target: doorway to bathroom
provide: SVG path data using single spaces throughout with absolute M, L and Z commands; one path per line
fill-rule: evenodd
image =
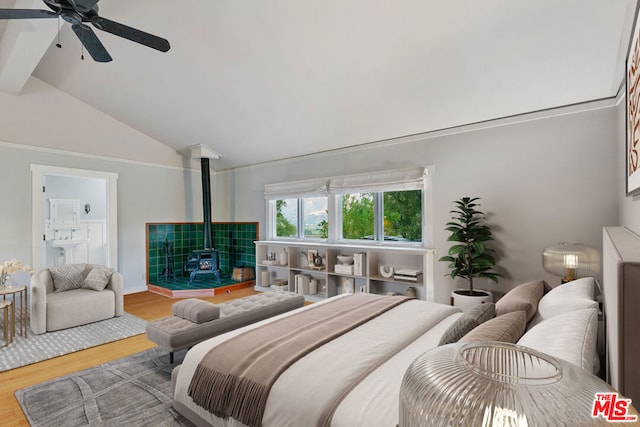
M 117 269 L 117 173 L 39 165 L 31 165 L 32 177 L 32 226 L 33 234 L 32 251 L 33 265 L 40 268 L 56 265 L 75 263 L 88 263 L 105 265 Z

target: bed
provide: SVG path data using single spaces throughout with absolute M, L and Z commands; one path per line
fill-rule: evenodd
M 331 426 L 394 426 L 398 424 L 399 392 L 403 374 L 414 359 L 426 351 L 446 342 L 453 336 L 469 341 L 484 340 L 497 330 L 501 336 L 513 342 L 524 339 L 533 347 L 538 344 L 554 356 L 554 345 L 559 346 L 555 355 L 569 360 L 592 372 L 597 369 L 596 335 L 597 331 L 597 304 L 593 299 L 593 282 L 585 283 L 579 287 L 585 295 L 584 301 L 576 297 L 576 290 L 567 288 L 562 292 L 550 292 L 543 297 L 543 293 L 549 290 L 544 281 L 537 281 L 533 292 L 531 282 L 518 287 L 503 297 L 504 302 L 491 307 L 499 315 L 480 323 L 468 322 L 469 314 L 448 305 L 416 300 L 408 300 L 388 310 L 357 327 L 326 343 L 299 359 L 278 376 L 270 389 L 262 417 L 256 425 L 285 427 L 308 425 Z M 211 350 L 248 331 L 258 328 L 268 332 L 271 323 L 279 320 L 351 296 L 340 295 L 205 341 L 192 348 L 187 354 L 182 364 L 173 371 L 172 380 L 174 389 L 173 404 L 176 409 L 197 425 L 209 425 L 229 427 L 247 425 L 232 417 L 217 416 L 194 402 L 189 392 L 194 375 L 203 359 Z M 576 305 L 570 309 L 578 314 L 567 317 L 566 309 L 559 312 L 553 308 L 557 302 L 581 300 L 588 309 Z M 552 293 L 553 300 L 540 306 L 547 306 L 541 315 L 537 304 Z M 551 325 L 544 324 L 557 316 L 561 317 Z M 549 330 L 559 337 L 556 341 L 549 337 Z

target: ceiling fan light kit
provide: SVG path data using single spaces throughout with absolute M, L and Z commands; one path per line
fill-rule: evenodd
M 73 31 L 80 40 L 82 44 L 96 62 L 111 62 L 112 58 L 95 33 L 85 22 L 91 23 L 95 28 L 162 52 L 167 52 L 170 48 L 169 42 L 165 39 L 123 24 L 102 17 L 98 15 L 99 8 L 97 4 L 99 0 L 42 0 L 52 10 L 28 9 L 0 9 L 0 19 L 26 19 L 61 18 L 72 26 Z M 58 42 L 56 46 L 60 47 Z

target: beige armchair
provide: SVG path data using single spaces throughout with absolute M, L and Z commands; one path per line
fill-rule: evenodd
M 54 273 L 48 268 L 40 270 L 31 277 L 30 322 L 31 328 L 34 334 L 40 334 L 90 323 L 122 315 L 123 311 L 123 278 L 121 274 L 115 271 L 111 272 L 110 278 L 102 276 L 107 285 L 100 291 L 101 285 L 96 286 L 94 278 L 99 277 L 108 269 L 92 264 L 72 264 L 54 268 Z M 93 268 L 98 269 L 90 275 Z M 59 270 L 64 270 L 62 277 Z M 54 276 L 56 281 L 54 285 Z

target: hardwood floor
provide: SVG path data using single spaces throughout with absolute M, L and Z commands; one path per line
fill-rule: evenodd
M 30 426 L 27 421 L 14 395 L 16 390 L 46 381 L 113 360 L 144 351 L 157 345 L 147 339 L 145 333 L 136 336 L 84 350 L 34 364 L 0 373 L 0 425 L 5 426 Z M 124 296 L 124 307 L 125 311 L 148 321 L 166 316 L 171 314 L 171 305 L 178 300 L 148 292 L 143 292 Z M 245 288 L 218 296 L 202 299 L 215 303 L 220 303 L 256 293 L 252 288 Z

